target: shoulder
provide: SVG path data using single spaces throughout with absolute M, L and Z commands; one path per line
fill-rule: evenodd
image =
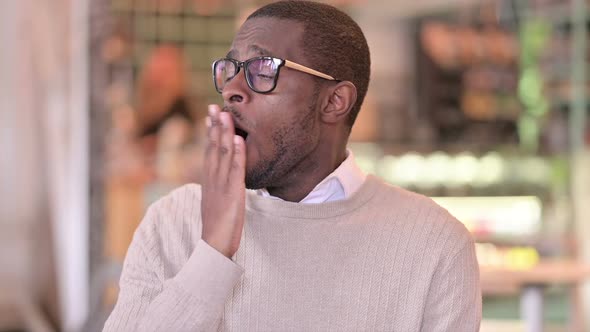
M 152 204 L 149 207 L 134 236 L 136 241 L 140 241 L 149 245 L 167 248 L 169 243 L 175 247 L 190 247 L 196 238 L 200 238 L 201 226 L 200 210 L 201 194 L 200 186 L 196 184 L 188 184 L 175 189 Z
M 176 215 L 190 214 L 195 209 L 195 205 L 200 205 L 201 197 L 201 188 L 199 184 L 187 184 L 173 190 L 152 204 L 148 209 L 148 213 L 163 214 L 171 216 Z
M 375 187 L 377 192 L 374 196 L 374 201 L 383 211 L 395 215 L 397 220 L 406 227 L 403 228 L 412 232 L 411 236 L 428 238 L 429 246 L 436 246 L 450 254 L 457 252 L 467 245 L 473 242 L 472 236 L 463 223 L 461 222 L 445 209 L 428 197 L 393 185 L 388 184 L 379 179 L 376 179 L 377 183 Z
M 161 280 L 166 280 L 174 276 L 186 261 L 200 237 L 200 187 L 196 185 L 186 185 L 172 191 L 149 206 L 146 213 L 134 234 L 125 259 L 125 266 L 135 269 L 139 266 L 145 266 Z

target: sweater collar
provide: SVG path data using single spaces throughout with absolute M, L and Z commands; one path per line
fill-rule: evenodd
M 301 204 L 301 203 L 270 199 L 261 196 L 252 191 L 247 191 L 246 208 L 249 213 L 261 213 L 267 215 L 283 218 L 298 219 L 322 219 L 335 217 L 346 214 L 357 209 L 363 205 L 373 197 L 379 189 L 382 181 L 373 175 L 368 175 L 360 187 L 349 197 L 341 200 L 315 204 Z
M 351 197 L 362 185 L 366 179 L 366 175 L 358 166 L 351 150 L 347 149 L 347 157 L 336 169 L 319 183 L 314 188 L 308 195 L 299 202 L 303 204 L 314 204 L 323 203 L 341 200 Z M 273 196 L 265 189 L 255 190 L 257 195 L 270 199 L 283 201 L 281 198 Z

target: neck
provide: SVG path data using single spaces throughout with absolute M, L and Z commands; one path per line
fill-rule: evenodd
M 266 188 L 271 195 L 286 201 L 295 202 L 299 202 L 309 194 L 316 186 L 339 166 L 346 159 L 346 150 L 345 145 L 340 148 L 335 150 L 320 153 L 321 158 L 315 159 L 313 157 L 311 162 L 303 162 L 294 169 L 284 183 L 280 185 Z

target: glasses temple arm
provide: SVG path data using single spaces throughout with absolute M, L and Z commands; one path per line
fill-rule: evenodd
M 285 60 L 285 66 L 296 70 L 310 74 L 316 76 L 329 80 L 335 80 L 333 77 L 310 68 L 288 60 Z

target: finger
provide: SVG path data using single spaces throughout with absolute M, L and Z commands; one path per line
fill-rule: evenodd
M 231 165 L 230 174 L 229 172 L 228 180 L 232 186 L 239 186 L 239 188 L 244 188 L 245 186 L 246 155 L 246 146 L 244 141 L 242 137 L 237 135 L 233 135 L 233 157 Z
M 234 146 L 233 142 L 233 138 L 235 134 L 234 128 L 233 121 L 230 114 L 226 112 L 222 112 L 219 116 L 221 124 L 220 131 L 219 159 L 219 164 L 218 175 L 219 179 L 225 182 L 230 171 L 233 155 Z
M 220 138 L 221 124 L 219 119 L 219 115 L 220 111 L 219 106 L 215 105 L 209 105 L 208 112 L 208 121 L 207 145 L 205 155 L 205 161 L 207 169 L 206 175 L 210 180 L 211 177 L 216 175 L 218 167 L 219 161 L 219 152 Z

